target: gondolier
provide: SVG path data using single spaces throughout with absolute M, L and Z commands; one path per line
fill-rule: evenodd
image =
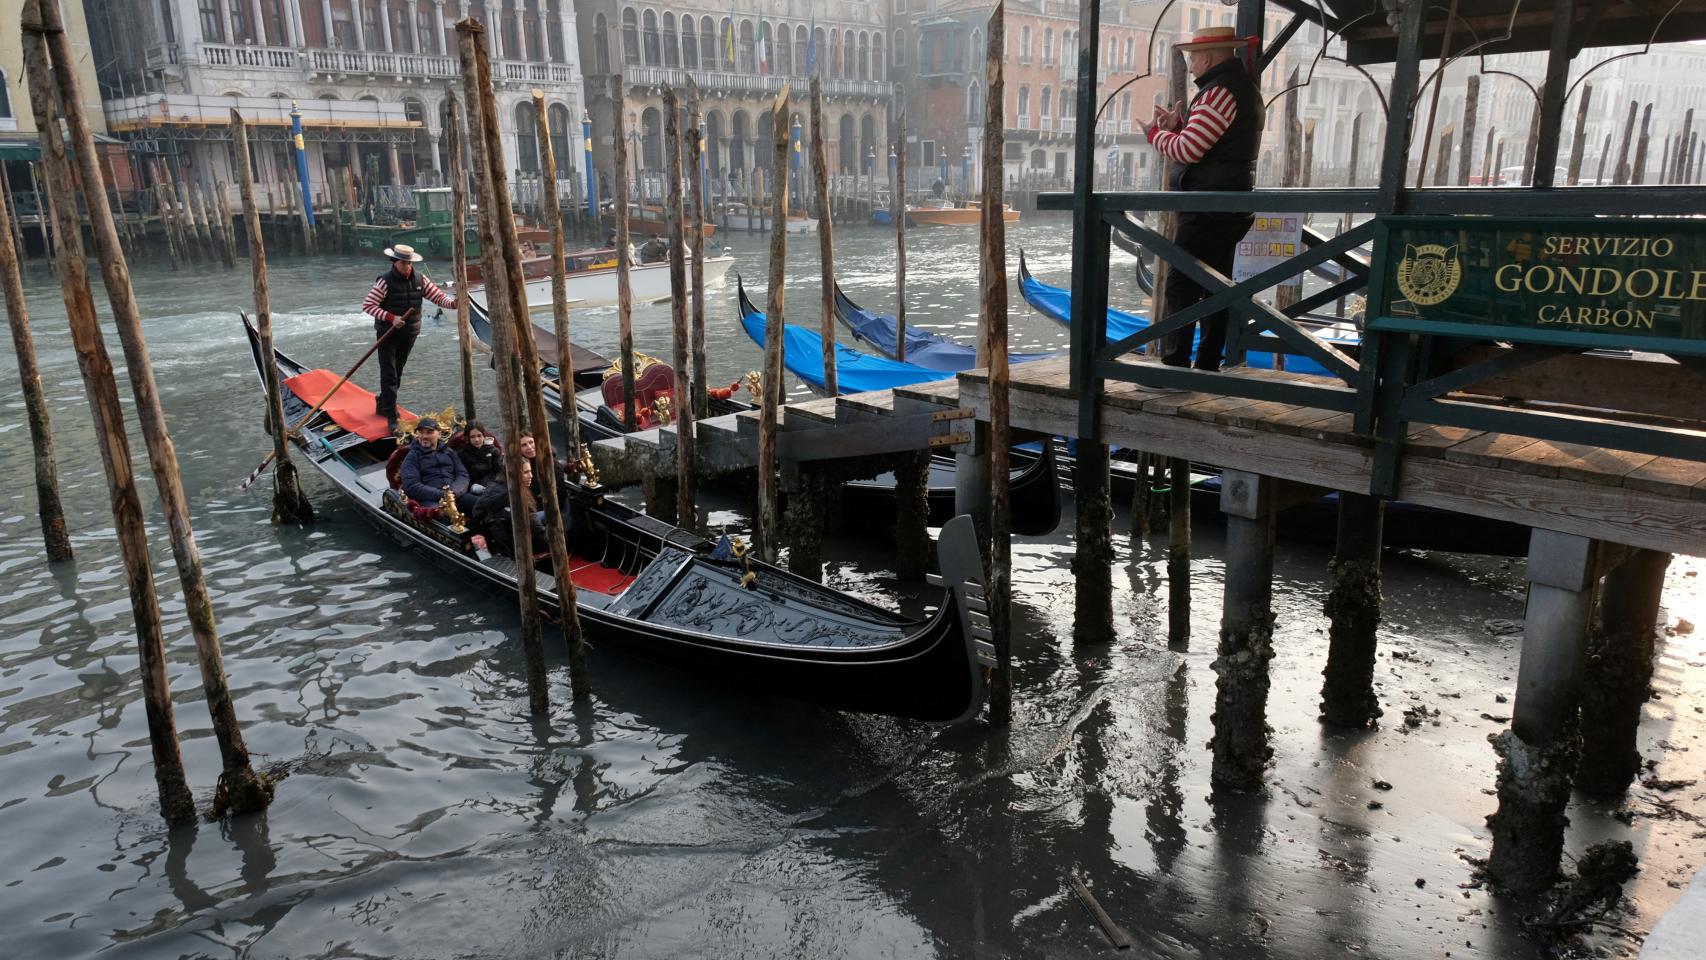
M 400 328 L 380 345 L 378 353 L 381 375 L 381 387 L 376 400 L 376 413 L 385 417 L 390 431 L 395 432 L 397 424 L 397 395 L 403 370 L 420 330 L 421 306 L 424 299 L 441 307 L 455 309 L 455 300 L 413 267 L 424 259 L 408 245 L 398 244 L 383 251 L 392 263 L 391 269 L 377 278 L 362 303 L 362 311 L 375 319 L 375 337 L 383 337 L 389 329 Z
M 1170 189 L 1186 191 L 1252 191 L 1264 124 L 1264 106 L 1258 84 L 1235 52 L 1251 45 L 1251 38 L 1238 37 L 1232 27 L 1209 27 L 1196 31 L 1191 40 L 1178 44 L 1200 89 L 1186 112 L 1156 106 L 1152 123 L 1143 125 L 1148 142 L 1174 163 Z M 1173 242 L 1225 276 L 1232 273 L 1236 246 L 1254 222 L 1252 212 L 1179 212 Z M 1194 364 L 1199 370 L 1218 371 L 1227 330 L 1227 311 L 1218 311 L 1201 320 L 1202 333 Z M 1179 269 L 1170 270 L 1165 286 L 1166 306 L 1171 314 L 1191 306 L 1208 296 L 1208 292 Z M 1170 366 L 1190 367 L 1194 324 L 1162 337 L 1162 361 Z

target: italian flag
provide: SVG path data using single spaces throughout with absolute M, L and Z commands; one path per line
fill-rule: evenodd
M 756 52 L 759 75 L 768 75 L 769 70 L 768 55 L 768 42 L 769 32 L 767 22 L 761 19 L 758 28 Z

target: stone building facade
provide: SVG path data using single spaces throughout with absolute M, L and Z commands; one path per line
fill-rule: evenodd
M 809 177 L 809 66 L 817 67 L 825 95 L 824 136 L 832 175 L 885 178 L 892 87 L 882 7 L 862 0 L 817 5 L 806 0 L 784 0 L 734 7 L 711 0 L 691 0 L 670 4 L 634 0 L 577 0 L 587 97 L 592 118 L 595 164 L 607 184 L 613 161 L 613 77 L 620 75 L 625 97 L 629 143 L 628 179 L 641 182 L 643 195 L 655 198 L 663 189 L 663 88 L 672 87 L 685 98 L 690 76 L 700 90 L 706 139 L 705 164 L 712 194 L 746 190 L 758 169 L 773 183 L 772 103 L 785 82 L 791 91 L 789 126 L 799 123 L 803 176 Z
M 142 152 L 158 151 L 220 178 L 229 178 L 229 146 L 213 120 L 247 97 L 298 101 L 304 116 L 310 175 L 316 193 L 324 193 L 329 170 L 342 167 L 361 173 L 375 157 L 381 184 L 441 183 L 447 166 L 443 137 L 447 87 L 461 87 L 455 22 L 470 15 L 486 24 L 508 170 L 538 170 L 533 89 L 545 92 L 563 181 L 575 180 L 579 166 L 580 119 L 584 111 L 574 6 L 563 0 L 86 0 L 107 113 L 115 131 L 134 139 Z M 285 157 L 282 144 L 262 147 L 263 178 Z M 260 139 L 276 141 L 278 131 L 263 125 Z

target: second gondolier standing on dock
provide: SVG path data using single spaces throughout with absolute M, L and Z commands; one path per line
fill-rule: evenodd
M 397 395 L 403 371 L 420 330 L 422 302 L 426 299 L 443 308 L 455 309 L 455 300 L 413 267 L 424 259 L 408 245 L 398 244 L 382 251 L 392 262 L 391 270 L 378 277 L 361 304 L 363 312 L 375 318 L 375 337 L 384 337 L 387 331 L 398 328 L 378 349 L 381 384 L 375 411 L 386 418 L 389 430 L 394 433 L 397 427 Z
M 1200 89 L 1187 111 L 1179 113 L 1157 105 L 1152 124 L 1143 124 L 1149 143 L 1174 162 L 1171 189 L 1182 191 L 1252 191 L 1264 124 L 1264 105 L 1258 84 L 1235 51 L 1249 47 L 1253 63 L 1257 52 L 1250 38 L 1239 38 L 1232 27 L 1211 27 L 1197 30 L 1191 40 L 1178 44 Z M 1236 247 L 1254 221 L 1252 212 L 1179 212 L 1173 242 L 1229 278 L 1233 271 Z M 1228 311 L 1222 310 L 1205 317 L 1195 361 L 1198 370 L 1219 371 L 1227 332 Z M 1166 309 L 1173 314 L 1204 299 L 1208 292 L 1179 269 L 1169 271 L 1165 287 Z M 1194 326 L 1162 336 L 1162 361 L 1170 366 L 1190 367 Z

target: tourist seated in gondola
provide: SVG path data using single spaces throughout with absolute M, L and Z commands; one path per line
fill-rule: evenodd
M 469 493 L 477 496 L 484 492 L 484 488 L 503 476 L 505 465 L 502 451 L 494 435 L 477 420 L 469 423 L 457 438 L 453 438 L 452 445 L 467 471 L 469 480 Z
M 499 473 L 474 503 L 470 515 L 470 529 L 479 537 L 484 538 L 484 542 L 493 553 L 509 557 L 515 557 L 511 512 L 515 505 L 504 474 Z M 534 509 L 530 517 L 532 552 L 536 556 L 549 549 L 543 510 Z M 524 460 L 520 467 L 524 482 L 531 488 L 534 479 L 531 462 Z M 530 494 L 526 497 L 528 505 L 536 505 L 537 501 Z M 476 540 L 477 547 L 482 541 Z
M 469 495 L 469 474 L 460 457 L 442 442 L 440 427 L 436 419 L 424 416 L 417 424 L 414 435 L 400 468 L 401 489 L 408 498 L 423 506 L 439 503 L 447 490 L 455 495 L 458 509 L 465 512 L 474 505 Z

